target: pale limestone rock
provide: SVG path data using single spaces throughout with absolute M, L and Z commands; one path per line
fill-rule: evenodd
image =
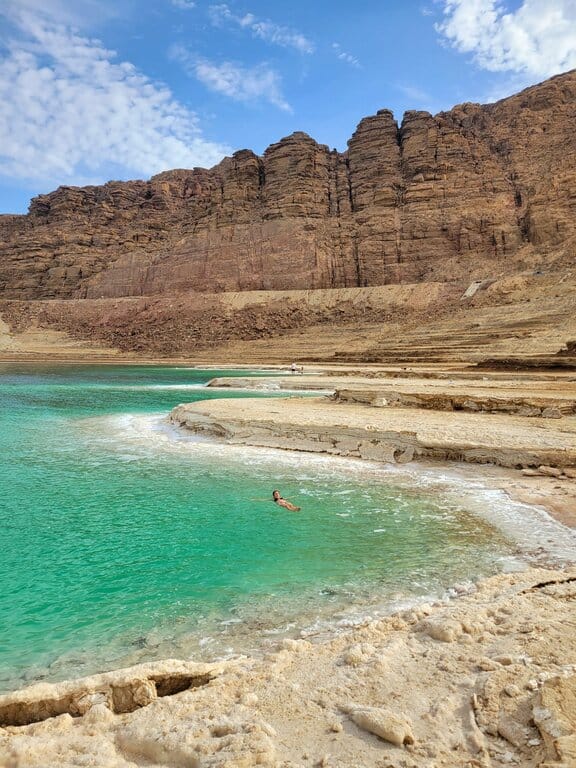
M 402 713 L 398 714 L 385 708 L 367 707 L 359 707 L 352 705 L 345 709 L 355 724 L 364 729 L 397 746 L 410 745 L 415 743 L 411 721 Z
M 562 418 L 562 413 L 559 408 L 549 407 L 542 410 L 542 418 L 551 418 L 558 419 Z
M 540 475 L 552 477 L 560 477 L 562 474 L 562 470 L 556 467 L 549 466 L 543 465 L 538 466 L 538 472 Z
M 453 642 L 459 638 L 463 632 L 462 624 L 456 620 L 442 617 L 430 619 L 423 623 L 423 629 L 429 636 L 436 640 L 449 643 Z
M 375 654 L 376 650 L 373 645 L 366 643 L 360 643 L 352 646 L 344 653 L 343 658 L 344 663 L 353 666 L 358 666 L 367 662 Z

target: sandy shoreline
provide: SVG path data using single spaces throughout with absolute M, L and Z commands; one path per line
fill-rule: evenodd
M 0 697 L 0 766 L 187 766 L 231 768 L 260 765 L 281 768 L 316 766 L 351 768 L 449 768 L 518 765 L 533 768 L 576 766 L 576 570 L 569 564 L 564 570 L 534 569 L 486 579 L 451 601 L 418 606 L 326 638 L 285 639 L 262 659 L 242 658 L 218 664 L 165 661 L 66 683 L 42 684 Z M 576 528 L 576 484 L 570 470 L 576 463 L 576 419 L 570 415 L 548 419 L 505 415 L 438 412 L 404 409 L 289 398 L 285 401 L 205 401 L 175 412 L 172 421 L 235 443 L 317 451 L 401 463 L 423 458 L 435 463 L 464 455 L 468 461 L 488 461 L 495 455 L 501 465 L 478 468 L 491 484 L 522 503 L 540 506 L 562 524 Z M 515 466 L 532 467 L 548 463 L 557 474 L 523 475 Z M 570 407 L 574 384 L 569 380 L 556 400 Z M 327 450 L 324 435 L 331 435 Z
M 216 665 L 166 661 L 52 686 L 43 684 L 0 698 L 0 716 L 6 725 L 0 730 L 0 764 L 7 766 L 85 765 L 130 768 L 137 766 L 264 766 L 290 768 L 313 766 L 399 768 L 520 765 L 529 768 L 574 765 L 576 750 L 574 698 L 576 694 L 576 638 L 573 607 L 576 594 L 576 571 L 531 570 L 520 574 L 501 575 L 482 582 L 470 593 L 444 604 L 422 605 L 381 620 L 367 622 L 322 644 L 306 639 L 284 641 L 263 659 L 241 658 Z

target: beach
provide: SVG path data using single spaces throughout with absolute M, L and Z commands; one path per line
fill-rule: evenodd
M 569 551 L 574 529 L 576 449 L 575 384 L 572 376 L 479 374 L 463 370 L 398 370 L 373 367 L 362 370 L 320 370 L 274 378 L 214 382 L 214 387 L 251 386 L 286 391 L 287 398 L 201 401 L 176 407 L 169 416 L 172 425 L 219 444 L 329 455 L 336 461 L 365 461 L 376 471 L 390 467 L 415 473 L 444 468 L 447 481 L 475 493 L 474 479 L 521 504 L 552 526 L 564 526 L 569 549 L 555 552 L 546 540 L 532 542 L 523 570 L 496 575 L 479 582 L 455 583 L 445 598 L 400 607 L 393 615 L 349 621 L 334 616 L 332 629 L 303 627 L 293 637 L 280 639 L 261 654 L 202 664 L 194 660 L 160 661 L 68 682 L 43 683 L 0 697 L 0 764 L 7 766 L 89 765 L 98 766 L 273 766 L 280 768 L 307 766 L 402 768 L 518 765 L 530 768 L 576 765 L 576 571 Z M 302 389 L 326 393 L 316 397 L 297 397 Z

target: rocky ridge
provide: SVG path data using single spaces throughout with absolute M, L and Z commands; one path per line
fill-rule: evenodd
M 162 173 L 148 181 L 112 182 L 100 187 L 65 187 L 33 199 L 27 216 L 0 216 L 0 298 L 26 300 L 137 297 L 196 292 L 338 288 L 465 279 L 493 272 L 510 273 L 527 264 L 573 263 L 576 228 L 576 136 L 574 132 L 576 71 L 571 71 L 492 105 L 464 104 L 434 116 L 424 112 L 407 112 L 399 127 L 390 111 L 384 109 L 360 122 L 345 153 L 339 153 L 298 132 L 269 147 L 261 158 L 249 150 L 241 150 L 211 169 L 176 170 Z

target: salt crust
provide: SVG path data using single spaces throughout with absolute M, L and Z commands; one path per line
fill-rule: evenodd
M 343 768 L 453 768 L 510 765 L 547 768 L 576 765 L 576 637 L 575 626 L 576 571 L 533 570 L 497 576 L 480 583 L 476 591 L 448 602 L 414 608 L 381 620 L 368 622 L 319 645 L 306 640 L 285 640 L 264 659 L 246 658 L 214 665 L 167 661 L 70 682 L 35 686 L 0 698 L 0 712 L 37 711 L 39 701 L 81 698 L 84 716 L 76 709 L 29 725 L 0 728 L 0 765 L 10 768 L 60 766 L 108 766 L 115 768 L 146 766 L 241 768 L 248 765 L 287 768 L 316 765 Z M 148 692 L 133 711 L 115 712 L 109 693 L 115 687 Z M 195 687 L 170 695 L 179 675 L 188 675 Z

